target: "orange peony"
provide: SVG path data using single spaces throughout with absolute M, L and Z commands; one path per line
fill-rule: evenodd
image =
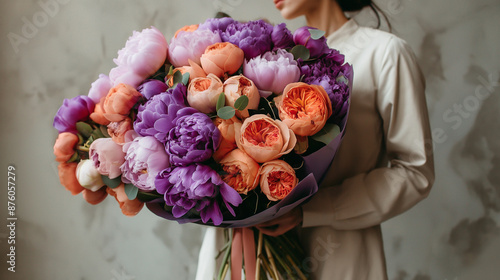
M 327 120 L 332 114 L 332 107 L 331 102 L 326 92 L 322 86 L 316 85 L 311 85 L 300 82 L 290 84 L 285 87 L 283 95 L 276 97 L 275 102 L 278 109 L 280 118 L 296 135 L 305 136 L 310 136 L 315 134 L 323 128 Z
M 72 195 L 76 195 L 83 191 L 84 189 L 80 184 L 76 176 L 77 163 L 75 162 L 69 163 L 63 162 L 58 165 L 58 173 L 61 185 L 63 185 L 66 189 L 72 193 Z
M 114 142 L 118 144 L 123 144 L 126 142 L 125 139 L 125 135 L 128 131 L 133 130 L 133 124 L 132 120 L 128 117 L 126 117 L 126 118 L 119 122 L 110 122 L 108 126 L 107 127 L 107 131 L 108 133 L 111 137 Z
M 103 98 L 101 98 L 100 102 L 95 105 L 94 112 L 93 111 L 90 115 L 90 118 L 95 122 L 102 125 L 107 125 L 111 122 L 109 120 L 104 117 L 104 112 L 103 105 L 105 98 L 104 96 Z
M 181 32 L 192 32 L 198 29 L 199 24 L 195 24 L 193 25 L 187 25 L 177 30 L 174 35 L 174 38 L 177 38 L 177 35 Z
M 216 43 L 207 47 L 204 53 L 200 59 L 202 67 L 206 73 L 212 73 L 221 78 L 226 72 L 230 75 L 235 73 L 239 69 L 243 63 L 244 59 L 244 52 L 240 48 L 235 45 L 228 42 L 221 43 Z
M 293 132 L 282 122 L 278 120 L 274 120 L 266 115 L 261 114 L 257 114 L 245 119 L 240 129 L 235 131 L 236 141 L 237 146 L 258 162 L 261 163 L 276 159 L 285 154 L 289 153 L 294 147 L 296 143 L 296 138 Z
M 214 74 L 210 73 L 207 77 L 202 77 L 193 79 L 189 85 L 187 91 L 187 100 L 190 106 L 194 108 L 203 113 L 214 113 L 216 110 L 216 104 L 219 96 L 223 91 L 223 84 L 221 80 Z
M 295 174 L 295 171 L 289 164 L 282 160 L 275 160 L 264 163 L 262 166 L 259 173 L 260 177 L 260 187 L 262 191 L 267 197 L 269 200 L 274 201 L 281 200 L 287 196 L 293 189 L 297 185 L 298 181 Z
M 132 86 L 125 84 L 121 83 L 111 89 L 105 98 L 104 102 L 102 106 L 103 112 L 103 116 L 111 122 L 119 122 L 125 119 L 128 115 L 133 107 L 137 102 L 142 95 L 134 88 Z
M 221 134 L 221 142 L 219 146 L 212 156 L 215 161 L 219 161 L 228 153 L 237 148 L 235 137 L 235 129 L 241 129 L 242 122 L 238 118 L 234 117 L 228 120 L 222 119 L 218 117 L 213 120 L 215 125 L 219 130 Z
M 220 162 L 222 168 L 225 172 L 225 175 L 221 175 L 222 180 L 225 182 L 239 193 L 245 195 L 250 191 L 256 188 L 258 184 L 259 172 L 260 166 L 257 162 L 244 152 L 239 149 L 235 149 L 226 155 Z
M 65 162 L 71 159 L 71 158 L 75 152 L 75 147 L 79 141 L 78 136 L 72 133 L 64 132 L 59 134 L 56 140 L 53 148 L 56 159 L 54 159 L 58 162 Z
M 137 198 L 133 200 L 129 200 L 125 192 L 124 185 L 122 182 L 118 187 L 114 188 L 108 188 L 110 187 L 105 188 L 107 193 L 115 197 L 116 201 L 118 202 L 123 214 L 127 216 L 134 216 L 138 214 L 143 207 L 144 203 L 138 200 Z
M 177 72 L 175 71 L 180 71 L 183 76 L 185 73 L 189 73 L 189 84 L 194 78 L 206 77 L 207 75 L 203 69 L 195 62 L 190 59 L 188 59 L 189 63 L 189 66 L 183 66 L 173 69 L 173 73 Z M 166 79 L 168 82 L 168 86 L 171 87 L 173 86 L 173 74 L 171 75 L 167 75 Z
M 107 196 L 108 195 L 106 191 L 107 187 L 105 186 L 104 186 L 94 192 L 88 189 L 84 189 L 82 193 L 83 198 L 90 204 L 94 205 L 98 204 L 104 200 Z
M 234 104 L 238 98 L 244 95 L 248 97 L 249 101 L 248 105 L 245 109 L 241 111 L 237 110 L 235 115 L 241 118 L 245 118 L 249 117 L 248 109 L 257 109 L 259 105 L 260 100 L 260 96 L 259 92 L 257 88 L 251 80 L 247 78 L 242 75 L 233 76 L 228 79 L 224 82 L 224 91 L 226 98 L 226 105 L 230 106 L 234 108 Z

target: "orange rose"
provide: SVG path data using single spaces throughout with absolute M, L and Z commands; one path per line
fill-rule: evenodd
M 284 94 L 275 98 L 275 102 L 278 109 L 280 118 L 296 135 L 305 136 L 310 136 L 315 134 L 324 127 L 326 122 L 332 113 L 332 107 L 331 102 L 326 92 L 322 86 L 314 85 L 310 85 L 300 82 L 288 84 L 284 90 Z
M 107 127 L 107 131 L 108 133 L 111 137 L 114 142 L 118 144 L 124 144 L 125 142 L 125 135 L 129 130 L 133 130 L 133 124 L 132 120 L 128 117 L 125 118 L 125 119 L 119 122 L 110 122 L 108 126 Z
M 250 191 L 256 188 L 258 184 L 259 173 L 260 165 L 254 160 L 244 152 L 239 149 L 235 149 L 226 155 L 220 162 L 222 168 L 226 173 L 225 175 L 221 175 L 222 180 L 225 182 L 239 193 L 245 195 Z
M 214 74 L 210 73 L 207 77 L 203 78 L 196 78 L 192 80 L 188 87 L 187 92 L 187 100 L 190 106 L 194 108 L 203 113 L 212 113 L 216 111 L 216 104 L 219 96 L 223 91 L 223 85 L 221 80 Z
M 72 193 L 72 195 L 76 195 L 83 191 L 84 189 L 80 184 L 77 179 L 76 174 L 77 163 L 75 162 L 69 163 L 63 162 L 58 165 L 58 173 L 61 185 L 63 185 L 66 189 Z
M 53 148 L 54 150 L 54 154 L 56 157 L 56 161 L 60 162 L 64 162 L 68 161 L 72 157 L 75 152 L 75 147 L 79 140 L 78 136 L 72 133 L 66 132 L 64 132 L 59 134 L 55 142 L 55 144 Z
M 103 116 L 111 122 L 118 122 L 124 120 L 128 115 L 131 109 L 137 102 L 142 95 L 134 88 L 132 86 L 125 84 L 121 83 L 111 89 L 108 94 L 105 98 L 102 108 L 104 112 Z
M 104 117 L 104 112 L 103 105 L 105 98 L 104 96 L 103 98 L 101 98 L 100 102 L 95 105 L 94 112 L 93 111 L 90 115 L 90 118 L 95 122 L 102 125 L 107 125 L 111 122 L 109 120 Z
M 257 109 L 260 101 L 260 96 L 259 92 L 257 88 L 251 80 L 247 78 L 242 75 L 233 76 L 228 79 L 224 82 L 224 91 L 226 98 L 226 104 L 234 108 L 234 104 L 237 99 L 243 95 L 247 96 L 249 100 L 247 107 L 241 111 L 237 110 L 235 115 L 241 118 L 245 118 L 249 117 L 248 109 Z
M 96 205 L 103 201 L 107 196 L 108 194 L 106 191 L 107 187 L 105 186 L 103 187 L 102 187 L 96 191 L 95 192 L 88 189 L 83 190 L 82 195 L 83 197 L 89 204 Z
M 180 71 L 183 76 L 185 73 L 189 73 L 189 84 L 193 79 L 201 77 L 206 77 L 207 75 L 203 69 L 195 62 L 190 59 L 188 59 L 190 66 L 183 66 L 173 69 L 173 73 L 177 72 L 175 71 Z M 167 79 L 169 87 L 173 87 L 173 74 L 171 75 L 167 75 Z
M 267 197 L 269 200 L 274 201 L 281 200 L 287 196 L 293 189 L 297 185 L 298 181 L 296 177 L 294 169 L 290 165 L 284 161 L 280 160 L 274 160 L 264 163 L 262 166 L 259 173 L 260 177 L 260 187 L 262 191 Z
M 144 203 L 138 200 L 137 198 L 133 200 L 129 200 L 125 192 L 123 183 L 122 182 L 119 186 L 113 189 L 108 187 L 104 189 L 106 189 L 107 193 L 115 197 L 116 201 L 118 202 L 123 214 L 127 216 L 134 216 L 138 214 L 143 207 Z
M 197 24 L 193 25 L 188 25 L 181 28 L 175 32 L 174 37 L 175 38 L 177 38 L 177 36 L 181 31 L 188 32 L 192 32 L 196 30 L 197 30 L 199 25 Z
M 266 115 L 261 114 L 257 114 L 245 119 L 240 129 L 235 131 L 236 141 L 238 147 L 249 155 L 258 162 L 261 163 L 276 159 L 285 154 L 289 153 L 294 147 L 296 143 L 296 138 L 293 132 L 282 122 L 278 120 L 274 120 Z
M 240 48 L 235 45 L 228 42 L 221 43 L 216 43 L 207 47 L 204 54 L 200 58 L 202 68 L 203 68 L 206 73 L 212 73 L 217 76 L 222 77 L 226 73 L 233 74 L 240 68 L 243 63 L 244 57 L 244 52 Z
M 220 161 L 227 153 L 237 148 L 235 140 L 235 129 L 241 129 L 242 122 L 238 118 L 234 117 L 228 120 L 222 119 L 218 117 L 213 121 L 221 133 L 222 138 L 221 142 L 219 146 L 212 156 L 216 162 Z

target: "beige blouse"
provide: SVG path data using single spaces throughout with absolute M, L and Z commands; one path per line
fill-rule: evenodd
M 342 144 L 317 194 L 303 208 L 303 221 L 302 238 L 310 256 L 305 263 L 313 275 L 312 279 L 367 280 L 387 279 L 380 223 L 409 209 L 428 195 L 434 180 L 432 141 L 425 97 L 425 82 L 417 64 L 415 56 L 405 41 L 389 33 L 365 27 L 360 27 L 354 20 L 350 20 L 327 38 L 329 47 L 339 50 L 353 67 L 354 77 L 350 111 L 345 134 Z
M 335 159 L 318 192 L 307 204 L 303 205 L 303 227 L 301 231 L 302 241 L 310 256 L 303 263 L 311 274 L 311 279 L 338 280 L 383 280 L 387 278 L 380 223 L 407 210 L 427 196 L 434 180 L 434 170 L 432 152 L 432 143 L 425 97 L 425 83 L 413 53 L 405 42 L 392 34 L 370 28 L 360 27 L 353 19 L 327 38 L 330 47 L 340 50 L 354 69 L 354 78 L 350 112 L 344 139 Z M 215 257 L 222 246 L 222 229 L 208 228 L 201 248 L 196 280 L 209 279 L 216 273 Z

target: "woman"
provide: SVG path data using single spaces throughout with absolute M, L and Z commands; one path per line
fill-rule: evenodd
M 339 50 L 353 67 L 354 78 L 349 117 L 343 142 L 317 194 L 306 204 L 285 216 L 259 226 L 265 234 L 277 236 L 301 224 L 302 239 L 309 255 L 306 265 L 315 279 L 364 280 L 382 280 L 387 278 L 380 223 L 405 211 L 427 196 L 434 181 L 434 170 L 432 154 L 432 143 L 425 97 L 425 83 L 413 53 L 406 43 L 394 35 L 378 30 L 360 26 L 353 20 L 346 17 L 344 11 L 356 11 L 368 6 L 373 7 L 370 0 L 273 0 L 285 20 L 305 15 L 308 25 L 326 31 L 328 46 Z

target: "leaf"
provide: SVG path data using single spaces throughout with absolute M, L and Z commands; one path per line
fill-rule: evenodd
M 167 75 L 171 76 L 171 75 L 175 74 L 173 72 L 174 66 L 172 65 L 171 64 L 167 73 Z
M 317 40 L 324 36 L 326 32 L 321 30 L 315 29 L 308 29 L 309 32 L 311 36 L 311 39 L 316 40 Z
M 125 192 L 129 200 L 134 200 L 137 196 L 138 192 L 138 188 L 132 184 L 125 184 L 124 189 Z
M 248 96 L 244 95 L 242 95 L 235 101 L 234 105 L 235 109 L 239 110 L 240 111 L 244 110 L 244 109 L 248 106 L 249 100 Z
M 317 141 L 321 142 L 327 145 L 338 135 L 340 134 L 340 128 L 338 125 L 330 123 L 326 123 L 322 130 L 319 131 L 319 132 L 312 136 L 313 139 Z
M 338 76 L 336 79 L 336 82 L 339 83 L 343 83 L 347 85 L 349 85 L 349 81 L 344 75 L 340 75 L 342 76 Z
M 296 145 L 295 144 L 294 151 L 295 153 L 300 155 L 306 152 L 309 146 L 308 143 L 308 137 L 306 136 L 300 136 L 298 135 L 296 136 L 297 140 Z
M 108 132 L 107 129 L 107 127 L 103 125 L 100 125 L 99 127 L 104 137 L 109 138 L 111 137 Z
M 293 54 L 295 60 L 301 59 L 305 61 L 309 59 L 310 57 L 310 51 L 305 46 L 301 45 L 297 45 L 293 47 L 290 52 Z
M 109 187 L 113 189 L 117 187 L 121 184 L 121 176 L 117 177 L 118 178 L 111 179 L 107 176 L 103 175 L 101 175 L 101 177 L 104 183 L 105 184 Z
M 221 92 L 219 95 L 216 105 L 216 111 L 220 111 L 218 110 L 225 106 L 225 96 L 224 92 Z
M 137 199 L 143 202 L 149 202 L 158 198 L 162 198 L 164 196 L 154 192 L 138 192 L 137 197 Z
M 174 85 L 182 82 L 183 78 L 182 73 L 178 70 L 174 72 L 173 77 L 173 83 Z
M 235 114 L 235 109 L 229 106 L 224 106 L 226 107 L 223 107 L 217 111 L 217 115 L 221 118 L 227 120 L 232 118 Z
M 261 97 L 259 105 L 259 108 L 262 108 L 271 118 L 275 120 L 277 119 L 277 115 L 276 115 L 272 105 L 271 105 L 270 101 L 265 98 Z
M 92 126 L 84 122 L 77 122 L 76 125 L 77 130 L 84 138 L 88 138 L 92 134 L 93 130 Z
M 183 74 L 182 77 L 182 84 L 186 85 L 187 86 L 189 82 L 190 76 L 189 72 L 187 72 Z
M 220 18 L 229 17 L 230 19 L 230 16 L 226 13 L 218 11 L 215 17 L 216 18 Z

